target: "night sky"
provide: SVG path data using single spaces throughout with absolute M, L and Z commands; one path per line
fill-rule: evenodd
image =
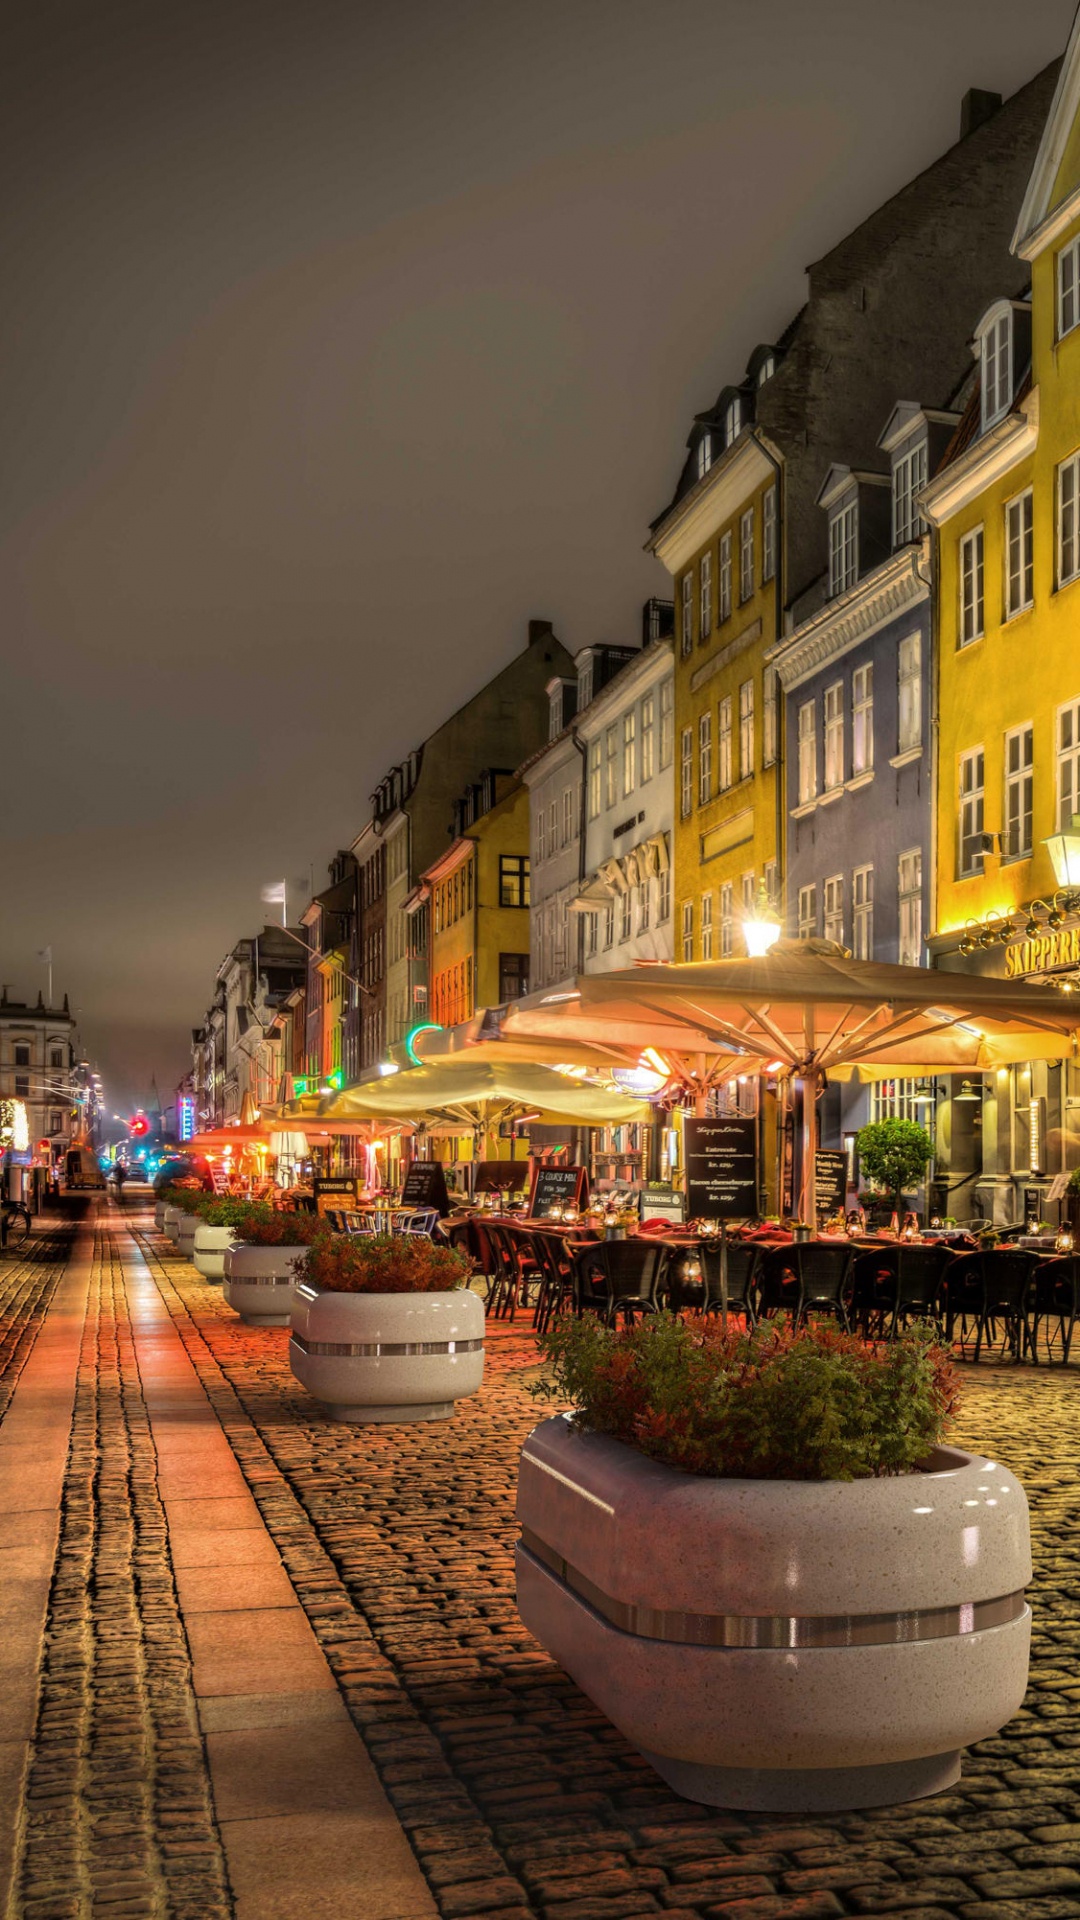
M 971 84 L 1010 93 L 1065 47 L 1073 0 L 434 0 L 343 5 L 22 6 L 4 31 L 0 583 L 0 972 L 14 995 L 36 997 L 45 943 L 119 1109 L 175 1085 L 225 951 L 261 924 L 260 886 L 284 875 L 324 880 L 327 859 L 358 832 L 375 780 L 523 645 L 528 617 L 549 616 L 568 647 L 637 637 L 639 602 L 668 581 L 642 551 L 648 521 L 670 496 L 691 418 L 801 304 L 803 267 L 957 137 L 960 97 Z

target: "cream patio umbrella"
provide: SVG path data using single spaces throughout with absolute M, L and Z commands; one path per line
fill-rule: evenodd
M 1059 1059 L 1076 1053 L 1080 998 L 1060 989 L 1028 986 L 959 974 L 854 960 L 831 943 L 780 941 L 763 957 L 674 966 L 660 965 L 579 977 L 573 995 L 550 1002 L 537 995 L 515 1005 L 504 1018 L 503 1031 L 514 1039 L 576 1037 L 625 1041 L 704 1060 L 726 1054 L 745 1072 L 766 1066 L 804 1085 L 803 1206 L 812 1220 L 815 1206 L 813 1144 L 817 1130 L 808 1123 L 828 1074 L 858 1067 L 872 1073 L 887 1068 L 915 1075 L 939 1072 L 974 1072 L 1033 1059 Z

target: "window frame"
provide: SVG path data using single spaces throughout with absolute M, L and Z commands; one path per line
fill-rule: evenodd
M 717 626 L 721 625 L 731 616 L 733 604 L 733 548 L 732 531 L 729 527 L 721 534 L 718 545 Z
M 852 778 L 874 770 L 874 719 L 873 660 L 854 666 L 852 673 Z
M 712 797 L 712 719 L 711 708 L 707 707 L 700 713 L 698 721 L 698 805 L 702 807 L 707 806 Z
M 826 794 L 835 793 L 843 787 L 845 775 L 845 683 L 840 679 L 824 687 L 823 694 L 824 782 L 822 791 Z
M 873 958 L 874 868 L 872 862 L 852 869 L 852 949 L 854 958 L 868 961 Z
M 800 806 L 808 805 L 817 798 L 818 789 L 817 742 L 816 721 L 817 715 L 817 703 L 815 698 L 800 704 L 797 710 L 797 801 Z
M 832 940 L 840 945 L 844 945 L 844 919 L 845 915 L 844 878 L 842 873 L 825 876 L 823 882 L 822 937 L 827 940 Z
M 810 883 L 799 887 L 797 897 L 797 938 L 804 940 L 817 938 L 818 919 L 817 906 L 817 883 Z
M 1012 399 L 1013 383 L 1013 312 L 1010 308 L 995 310 L 986 320 L 979 336 L 981 430 L 985 432 L 1008 414 Z
M 1033 800 L 1034 766 L 1033 748 L 1034 724 L 1030 722 L 1019 724 L 1006 730 L 1003 743 L 1003 836 L 1002 861 L 1010 863 L 1030 858 L 1033 851 Z M 1014 823 L 1019 820 L 1019 837 L 1014 840 Z M 1016 765 L 1009 764 L 1015 749 Z
M 1004 508 L 1004 619 L 1008 621 L 1029 610 L 1034 604 L 1033 531 L 1033 489 L 1029 486 L 1006 502 Z M 1014 579 L 1022 597 L 1014 599 Z M 1018 514 L 1020 519 L 1014 528 L 1014 519 Z
M 673 762 L 675 730 L 674 725 L 674 679 L 665 679 L 661 684 L 659 691 L 659 725 L 658 754 L 659 770 L 662 771 Z
M 685 820 L 692 815 L 693 809 L 694 775 L 694 732 L 692 726 L 686 726 L 681 730 L 680 741 L 680 817 Z
M 734 948 L 735 914 L 734 909 L 734 882 L 728 881 L 722 883 L 719 890 L 720 959 L 733 958 Z
M 857 491 L 849 491 L 829 515 L 828 528 L 829 560 L 829 598 L 836 598 L 852 588 L 858 581 L 859 506 Z
M 727 792 L 734 783 L 733 746 L 733 697 L 729 694 L 722 697 L 717 704 L 717 793 Z
M 1054 733 L 1055 759 L 1055 799 L 1054 804 L 1055 832 L 1070 832 L 1073 815 L 1080 810 L 1080 698 L 1060 704 L 1055 712 Z M 1063 743 L 1066 721 L 1068 721 L 1070 737 L 1068 743 Z M 1066 774 L 1071 802 L 1066 813 Z
M 635 707 L 631 707 L 624 713 L 622 721 L 622 763 L 623 797 L 627 797 L 636 790 L 637 782 L 637 715 Z
M 1059 463 L 1056 472 L 1055 501 L 1056 524 L 1055 529 L 1056 568 L 1056 583 L 1059 590 L 1075 581 L 1080 575 L 1080 450 Z M 1071 558 L 1066 560 L 1067 547 Z M 1066 500 L 1066 485 L 1070 497 Z M 1068 519 L 1068 534 L 1065 526 Z
M 925 431 L 921 431 L 902 444 L 894 456 L 892 467 L 892 546 L 895 551 L 921 538 L 923 524 L 921 512 L 916 505 L 916 495 L 926 485 L 928 466 L 928 439 Z
M 1080 324 L 1080 235 L 1077 235 L 1057 252 L 1055 264 L 1055 314 L 1056 340 L 1062 340 Z M 1066 320 L 1066 301 L 1071 302 L 1071 317 Z M 1066 261 L 1070 267 L 1069 284 L 1066 288 Z
M 975 746 L 958 755 L 957 789 L 958 793 L 958 829 L 957 874 L 959 879 L 982 876 L 985 866 L 985 853 L 981 845 L 969 856 L 964 849 L 977 841 L 981 842 L 985 834 L 985 751 L 983 746 Z M 975 777 L 966 785 L 966 775 L 969 767 Z
M 703 644 L 713 630 L 713 613 L 712 590 L 713 583 L 712 562 L 712 552 L 710 548 L 701 557 L 699 568 L 699 644 Z
M 777 542 L 777 487 L 775 482 L 765 490 L 762 496 L 762 562 L 761 577 L 763 585 L 772 581 L 776 576 Z
M 967 531 L 958 541 L 959 642 L 960 648 L 973 644 L 985 637 L 985 525 L 980 523 Z
M 500 908 L 528 909 L 531 903 L 531 867 L 528 855 L 499 854 L 498 895 Z M 516 899 L 506 897 L 508 880 L 514 883 L 509 890 L 518 892 L 521 896 Z
M 739 686 L 739 754 L 740 780 L 751 778 L 755 771 L 755 682 L 749 678 Z
M 598 735 L 588 743 L 588 817 L 590 821 L 599 818 L 602 808 L 603 776 L 603 745 L 601 737 Z
M 693 604 L 694 582 L 693 569 L 689 569 L 681 576 L 680 591 L 680 640 L 681 656 L 686 659 L 693 651 Z
M 739 517 L 739 603 L 744 606 L 754 595 L 754 531 L 755 511 L 752 503 Z
M 655 760 L 655 698 L 652 692 L 643 695 L 641 706 L 641 723 L 639 764 L 640 784 L 646 785 L 653 777 Z
M 694 908 L 692 899 L 683 900 L 681 914 L 681 948 L 683 964 L 693 963 L 694 926 L 693 921 Z
M 905 849 L 898 855 L 897 866 L 898 933 L 898 960 L 900 964 L 922 965 L 922 847 Z M 911 863 L 905 874 L 905 863 Z M 914 950 L 915 958 L 907 957 Z
M 702 893 L 700 900 L 700 931 L 701 957 L 702 961 L 711 961 L 713 957 L 713 920 L 712 916 L 713 896 L 711 889 Z
M 901 638 L 897 651 L 897 703 L 898 751 L 901 755 L 922 747 L 922 632 L 917 629 Z

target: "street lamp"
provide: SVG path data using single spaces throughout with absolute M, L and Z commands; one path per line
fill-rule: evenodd
M 780 937 L 782 929 L 779 918 L 772 907 L 763 881 L 759 888 L 752 913 L 743 919 L 743 935 L 748 956 L 753 958 L 764 957 Z
M 1062 889 L 1080 889 L 1080 816 L 1073 815 L 1069 831 L 1050 836 L 1043 842 L 1049 853 L 1058 887 Z

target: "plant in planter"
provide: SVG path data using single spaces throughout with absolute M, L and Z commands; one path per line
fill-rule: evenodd
M 199 1188 L 178 1187 L 170 1189 L 162 1197 L 165 1203 L 162 1210 L 162 1229 L 175 1246 L 179 1243 L 181 1222 L 195 1214 L 198 1203 L 205 1196 Z
M 223 1261 L 223 1291 L 225 1299 L 248 1325 L 289 1325 L 293 1283 L 297 1268 L 316 1239 L 330 1232 L 325 1219 L 313 1213 L 278 1210 L 263 1202 L 249 1207 L 237 1224 Z
M 862 1126 L 856 1137 L 856 1149 L 862 1171 L 870 1179 L 884 1188 L 891 1197 L 894 1209 L 899 1214 L 903 1209 L 903 1195 L 918 1187 L 935 1150 L 928 1131 L 914 1122 L 897 1118 L 889 1118 Z
M 958 1778 L 961 1747 L 992 1734 L 1018 1709 L 1026 1687 L 1030 1618 L 1023 1591 L 1031 1576 L 1026 1499 L 1018 1482 L 998 1464 L 943 1443 L 957 1394 L 951 1364 L 925 1329 L 878 1347 L 830 1327 L 791 1328 L 769 1321 L 751 1331 L 659 1316 L 618 1332 L 587 1319 L 558 1322 L 541 1342 L 554 1374 L 544 1393 L 576 1407 L 537 1426 L 523 1449 L 519 1482 L 518 1602 L 524 1623 L 679 1793 L 712 1805 L 818 1812 L 894 1803 L 942 1790 Z
M 254 1209 L 255 1203 L 242 1196 L 219 1195 L 199 1195 L 195 1213 L 199 1224 L 195 1227 L 191 1250 L 191 1258 L 198 1271 L 206 1278 L 216 1282 L 223 1279 L 225 1255 L 240 1225 Z M 186 1237 L 182 1229 L 180 1245 L 183 1251 Z
M 483 1369 L 484 1310 L 480 1298 L 466 1288 L 472 1264 L 464 1254 L 434 1245 L 423 1236 L 335 1236 L 316 1237 L 299 1270 L 294 1292 L 290 1364 L 295 1377 L 340 1420 L 398 1422 L 451 1417 L 457 1399 L 479 1390 Z

